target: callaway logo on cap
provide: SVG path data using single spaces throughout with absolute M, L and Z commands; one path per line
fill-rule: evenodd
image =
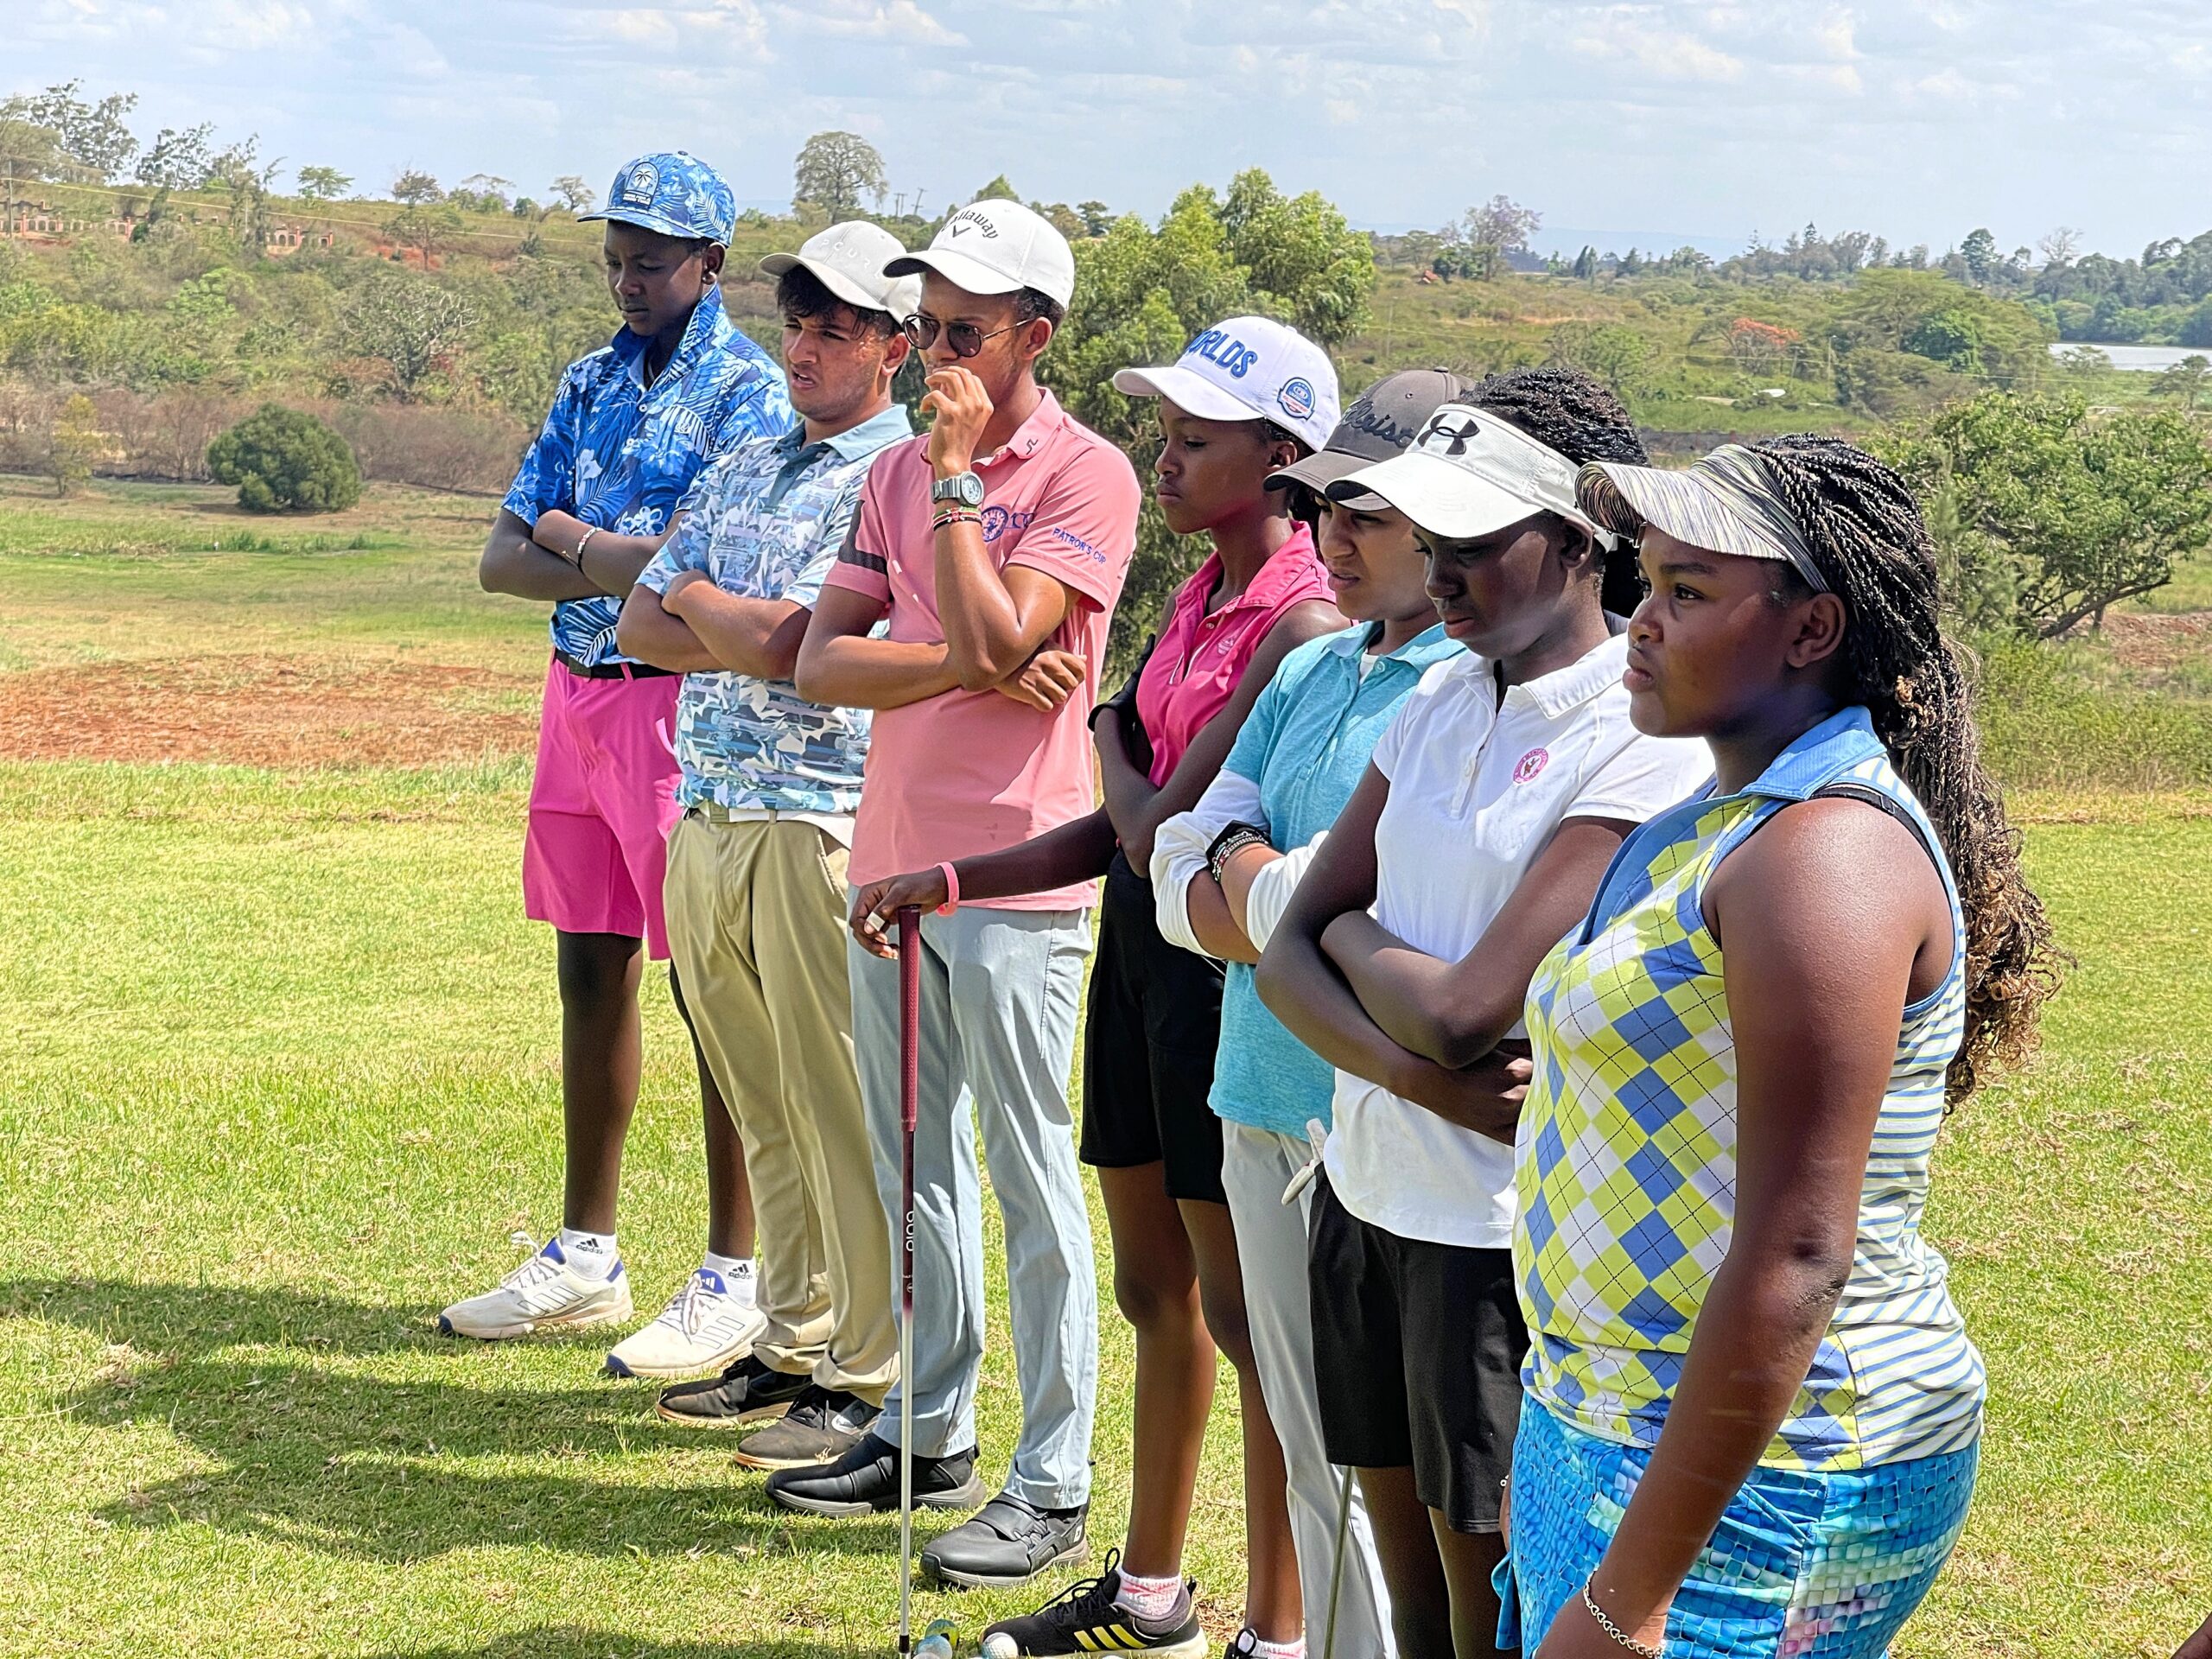
M 1073 257 L 1065 238 L 1044 217 L 1015 200 L 991 200 L 971 203 L 954 213 L 925 251 L 895 258 L 884 266 L 884 275 L 897 277 L 933 270 L 961 289 L 976 295 L 1001 295 L 1027 288 L 1044 293 L 1065 308 L 1072 299 L 1075 276 Z
M 1327 442 L 1338 412 L 1338 388 L 1333 367 L 1323 349 L 1285 325 L 1260 316 L 1241 316 L 1224 321 L 1194 337 L 1174 365 L 1123 369 L 1114 376 L 1114 387 L 1129 396 L 1161 397 L 1196 418 L 1224 421 L 1268 420 L 1300 438 L 1310 448 L 1319 449 Z
M 1491 535 L 1540 512 L 1550 512 L 1583 526 L 1610 545 L 1611 538 L 1577 506 L 1575 464 L 1495 414 L 1463 403 L 1437 407 L 1416 433 L 1410 448 L 1401 455 L 1347 475 L 1327 487 L 1331 499 L 1343 500 L 1364 493 L 1379 497 L 1433 535 L 1455 541 Z

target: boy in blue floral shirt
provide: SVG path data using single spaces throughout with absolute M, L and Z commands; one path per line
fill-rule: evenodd
M 793 421 L 779 370 L 725 315 L 716 282 L 734 219 L 734 196 L 714 170 L 682 151 L 640 156 L 618 172 L 602 212 L 607 281 L 625 325 L 608 345 L 569 365 L 543 431 L 525 457 L 482 556 L 480 575 L 486 589 L 552 603 L 551 650 L 524 858 L 525 912 L 556 929 L 567 1164 L 562 1230 L 489 1293 L 448 1307 L 439 1323 L 447 1332 L 490 1339 L 627 1321 L 633 1306 L 613 1231 L 621 1152 L 637 1095 L 641 1058 L 637 991 L 645 953 L 668 957 L 662 901 L 665 836 L 675 817 L 676 762 L 669 749 L 678 678 L 621 655 L 614 640 L 620 601 L 664 537 L 682 497 L 712 456 L 753 436 L 781 435 Z M 662 1316 L 687 1332 L 706 1371 L 743 1352 L 761 1326 L 752 1300 L 750 1204 L 740 1147 L 702 1066 L 710 1171 L 710 1255 Z
M 791 667 L 822 584 L 846 538 L 872 458 L 912 430 L 889 386 L 910 348 L 898 325 L 917 303 L 918 283 L 881 275 L 903 247 L 879 226 L 855 221 L 835 226 L 760 268 L 778 279 L 789 392 L 804 423 L 787 435 L 743 443 L 709 467 L 685 500 L 680 528 L 642 574 L 621 614 L 619 645 L 643 660 L 684 673 L 674 726 L 682 816 L 670 836 L 665 908 L 674 957 L 701 1046 L 741 1131 L 765 1241 L 760 1295 L 767 1330 L 718 1378 L 667 1389 L 658 1406 L 663 1419 L 692 1426 L 774 1421 L 741 1443 L 740 1463 L 770 1469 L 837 1456 L 873 1420 L 897 1369 L 888 1228 L 874 1182 L 854 1062 L 844 950 L 845 865 L 861 782 L 871 715 L 807 702 L 791 683 Z

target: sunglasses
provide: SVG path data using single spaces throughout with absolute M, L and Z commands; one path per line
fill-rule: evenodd
M 956 321 L 947 325 L 923 313 L 906 317 L 900 327 L 915 349 L 926 351 L 932 346 L 942 331 L 957 358 L 971 359 L 978 355 L 986 341 L 1024 326 L 1019 321 L 986 334 L 973 323 Z

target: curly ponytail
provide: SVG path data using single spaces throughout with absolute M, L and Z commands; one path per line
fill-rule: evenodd
M 1967 659 L 1941 630 L 1937 569 L 1925 520 L 1901 477 L 1861 449 L 1839 440 L 1808 435 L 1760 441 L 1749 446 L 1766 463 L 1832 588 L 1849 613 L 1844 650 L 1853 698 L 1868 707 L 1874 728 L 1936 828 L 1949 861 L 1965 913 L 1967 1003 L 1962 1045 L 1948 1071 L 1947 1094 L 1955 1104 L 1974 1093 L 1995 1064 L 2016 1063 L 2033 1049 L 2042 1005 L 2056 992 L 2063 960 L 2042 902 L 2021 874 L 2018 833 L 2009 824 L 1999 790 L 1981 760 Z

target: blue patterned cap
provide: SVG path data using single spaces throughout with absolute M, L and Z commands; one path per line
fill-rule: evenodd
M 579 220 L 614 220 L 673 237 L 705 239 L 727 247 L 733 233 L 736 214 L 734 194 L 717 171 L 684 151 L 650 153 L 626 163 L 616 174 L 602 210 L 578 215 Z

